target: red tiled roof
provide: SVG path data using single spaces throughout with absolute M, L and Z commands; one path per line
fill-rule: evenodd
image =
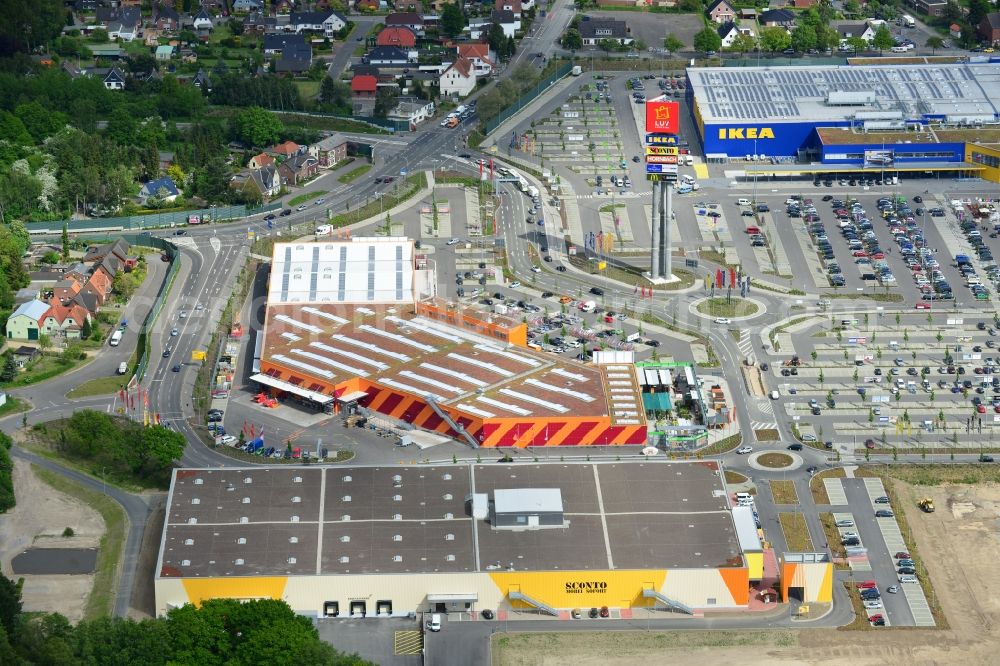
M 472 76 L 473 69 L 473 65 L 472 61 L 464 57 L 459 57 L 449 68 L 449 70 L 453 69 L 459 72 L 462 76 L 467 78 Z
M 467 58 L 478 58 L 485 61 L 489 61 L 489 45 L 485 43 L 462 43 L 457 45 L 457 52 L 460 57 Z
M 299 144 L 289 140 L 275 146 L 271 150 L 271 152 L 287 156 L 296 154 L 300 148 Z
M 274 158 L 269 155 L 265 153 L 261 153 L 251 158 L 251 161 L 255 161 L 258 167 L 262 167 L 274 164 Z
M 377 80 L 375 76 L 369 75 L 360 75 L 352 78 L 351 83 L 351 88 L 352 92 L 375 92 L 377 87 Z
M 520 14 L 522 11 L 522 4 L 521 0 L 495 0 L 495 9 L 499 10 L 503 10 L 508 7 L 516 14 Z
M 102 298 L 110 291 L 111 281 L 107 275 L 107 274 L 100 270 L 95 270 L 88 282 L 96 292 L 100 294 Z
M 416 38 L 412 30 L 404 26 L 397 27 L 388 27 L 379 32 L 376 38 L 376 44 L 379 46 L 393 46 L 409 48 L 414 47 L 416 43 Z
M 61 326 L 66 319 L 72 317 L 78 326 L 82 326 L 82 324 L 90 314 L 82 306 L 75 304 L 64 306 L 53 300 L 49 309 L 43 317 L 43 320 L 49 317 L 54 318 Z

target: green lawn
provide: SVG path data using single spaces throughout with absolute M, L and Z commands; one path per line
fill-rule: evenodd
M 74 368 L 89 362 L 89 358 L 84 360 L 65 361 L 61 356 L 47 354 L 30 363 L 27 369 L 18 373 L 13 381 L 0 383 L 3 388 L 13 388 L 31 385 L 50 379 Z
M 724 297 L 717 297 L 703 300 L 695 307 L 698 311 L 704 314 L 720 317 L 742 317 L 751 315 L 757 312 L 759 308 L 753 302 L 738 298 L 728 299 Z
M 95 378 L 75 387 L 66 394 L 69 398 L 73 399 L 101 395 L 107 395 L 112 394 L 125 387 L 131 375 L 133 368 L 129 368 L 130 372 L 123 375 L 116 374 L 111 376 Z
M 293 82 L 303 99 L 311 100 L 317 97 L 319 93 L 321 83 L 316 81 L 308 80 L 297 80 Z
M 125 541 L 125 514 L 119 504 L 104 494 L 95 492 L 56 473 L 32 464 L 33 471 L 40 479 L 53 488 L 75 498 L 98 511 L 104 520 L 106 530 L 100 541 L 96 563 L 94 585 L 88 598 L 85 613 L 85 619 L 90 620 L 110 615 L 113 610 L 116 576 L 119 560 Z
M 288 207 L 293 207 L 327 194 L 327 191 L 321 190 L 310 192 L 304 193 L 293 198 L 287 202 Z
M 27 411 L 31 408 L 26 402 L 18 398 L 8 395 L 5 404 L 0 407 L 0 419 L 15 413 Z
M 369 171 L 372 165 L 364 164 L 343 174 L 337 178 L 340 183 L 350 183 L 359 178 Z

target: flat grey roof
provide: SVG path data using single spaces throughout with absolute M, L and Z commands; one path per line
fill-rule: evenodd
M 812 121 L 849 121 L 863 111 L 897 111 L 907 120 L 937 119 L 941 117 L 948 121 L 978 120 L 990 122 L 1000 117 L 1000 64 L 973 64 L 851 65 L 834 66 L 734 67 L 690 68 L 688 74 L 695 101 L 704 123 L 754 123 Z M 875 103 L 863 103 L 867 93 L 874 93 Z
M 490 571 L 498 568 L 522 570 L 684 568 L 742 566 L 741 550 L 716 463 L 643 461 L 607 463 L 558 463 L 353 467 L 267 467 L 176 470 L 171 486 L 157 572 L 160 578 L 274 575 L 387 574 Z M 560 497 L 567 527 L 514 530 L 493 528 L 487 520 L 473 520 L 467 498 L 476 492 L 494 497 L 497 490 L 523 493 L 535 490 L 545 504 L 555 495 Z
M 519 488 L 515 489 L 498 489 L 494 491 L 495 513 L 515 513 L 536 511 L 545 512 L 563 512 L 563 506 L 560 492 L 558 488 Z

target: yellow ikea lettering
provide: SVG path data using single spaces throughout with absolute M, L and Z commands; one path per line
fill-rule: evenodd
M 718 138 L 724 140 L 729 139 L 733 140 L 738 139 L 775 139 L 773 129 L 766 127 L 759 128 L 753 127 L 748 128 L 718 128 Z

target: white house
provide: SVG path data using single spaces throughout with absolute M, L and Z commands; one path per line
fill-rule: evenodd
M 488 77 L 493 73 L 494 67 L 494 62 L 489 51 L 489 45 L 485 43 L 459 43 L 456 47 L 458 57 L 468 58 L 473 63 L 474 71 L 477 77 Z
M 755 37 L 753 29 L 748 25 L 741 24 L 737 25 L 733 23 L 727 23 L 719 26 L 718 33 L 721 39 L 721 44 L 722 48 L 728 48 L 732 46 L 736 39 L 741 33 L 750 37 Z
M 407 121 L 412 128 L 417 125 L 433 116 L 435 109 L 434 101 L 421 100 L 414 98 L 399 98 L 397 106 L 388 114 L 388 118 L 392 120 Z
M 475 89 L 476 77 L 472 61 L 467 58 L 457 58 L 441 75 L 439 81 L 439 87 L 441 96 L 450 95 L 464 97 L 468 95 Z
M 343 29 L 346 24 L 346 19 L 335 11 L 318 12 L 291 12 L 288 25 L 284 28 L 289 31 L 300 32 L 321 32 L 329 36 Z
M 195 30 L 213 30 L 213 17 L 204 6 L 201 6 L 193 20 L 193 26 Z
M 505 37 L 514 37 L 516 31 L 520 29 L 521 25 L 520 20 L 509 10 L 495 10 L 492 14 L 492 22 L 500 25 L 504 33 Z
M 175 201 L 180 192 L 171 177 L 164 177 L 150 181 L 143 185 L 140 190 L 139 197 L 140 201 L 145 204 L 149 198 L 158 197 L 167 203 Z

